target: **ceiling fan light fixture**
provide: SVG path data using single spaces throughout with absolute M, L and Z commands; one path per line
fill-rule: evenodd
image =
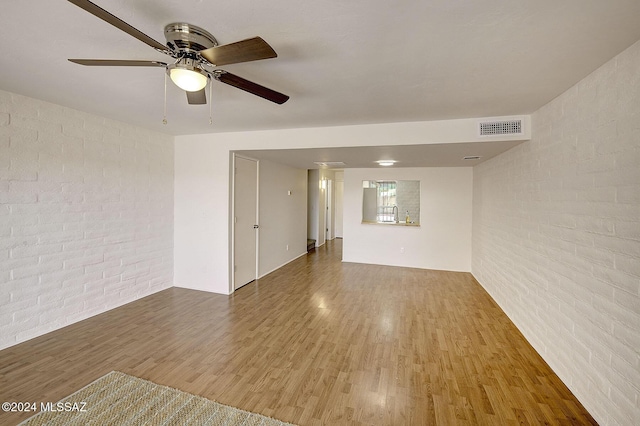
M 178 63 L 167 66 L 167 71 L 171 79 L 177 86 L 186 91 L 191 92 L 196 92 L 201 90 L 206 86 L 208 79 L 207 73 L 201 69 L 197 67 L 181 63 Z
M 177 60 L 173 64 L 152 60 L 111 60 L 89 59 L 70 59 L 71 62 L 87 66 L 162 67 L 166 70 L 165 81 L 167 74 L 174 83 L 187 93 L 187 100 L 190 105 L 199 105 L 206 104 L 204 89 L 211 78 L 228 85 L 278 104 L 283 104 L 288 100 L 289 96 L 222 70 L 213 70 L 216 66 L 276 58 L 277 54 L 271 46 L 260 37 L 254 37 L 223 45 L 219 45 L 216 39 L 204 29 L 184 22 L 174 22 L 164 27 L 166 45 L 162 44 L 89 0 L 68 0 L 73 4 L 144 43 L 159 52 L 167 55 Z M 165 103 L 166 101 L 166 83 L 165 85 Z

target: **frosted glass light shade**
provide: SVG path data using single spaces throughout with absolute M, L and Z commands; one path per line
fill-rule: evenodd
M 177 86 L 186 91 L 193 92 L 199 91 L 205 87 L 207 83 L 207 76 L 197 71 L 181 68 L 173 68 L 169 70 L 170 78 Z

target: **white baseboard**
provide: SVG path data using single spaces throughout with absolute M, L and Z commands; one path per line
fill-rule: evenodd
M 306 251 L 286 262 L 278 266 L 263 274 L 258 277 L 258 279 L 262 278 L 267 275 L 279 269 L 297 259 L 302 256 L 307 255 L 307 252 Z

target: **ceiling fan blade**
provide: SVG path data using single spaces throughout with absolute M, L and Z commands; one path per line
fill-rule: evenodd
M 205 50 L 200 51 L 200 55 L 216 66 L 245 62 L 265 59 L 277 57 L 276 53 L 271 46 L 260 37 L 252 38 L 225 45 L 213 47 Z
M 215 79 L 221 82 L 235 87 L 268 100 L 278 104 L 283 104 L 290 98 L 288 96 L 235 75 L 222 70 L 216 70 L 213 74 Z
M 67 0 L 70 2 L 99 18 L 107 22 L 132 36 L 154 48 L 165 53 L 168 53 L 168 48 L 164 45 L 153 39 L 125 22 L 110 13 L 91 2 L 87 0 Z
M 204 88 L 196 92 L 191 92 L 187 91 L 185 92 L 187 96 L 188 103 L 191 105 L 202 105 L 207 103 L 206 99 L 205 90 Z
M 126 66 L 149 67 L 166 67 L 168 64 L 161 62 L 157 61 L 135 60 L 112 60 L 90 59 L 67 59 L 71 62 L 82 65 L 89 66 Z

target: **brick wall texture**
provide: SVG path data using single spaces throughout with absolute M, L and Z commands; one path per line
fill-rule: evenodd
M 601 425 L 640 425 L 640 54 L 638 42 L 532 115 L 532 139 L 474 168 L 472 272 L 475 276 L 560 377 Z
M 0 91 L 0 349 L 92 316 L 171 286 L 173 275 L 173 137 L 7 92 Z

